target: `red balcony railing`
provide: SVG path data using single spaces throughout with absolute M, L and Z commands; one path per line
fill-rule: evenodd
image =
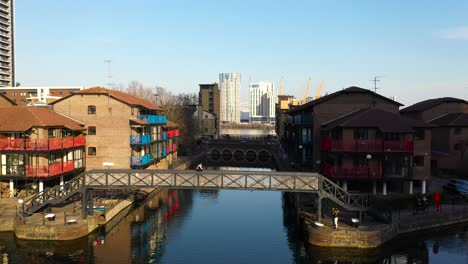
M 330 178 L 349 179 L 361 179 L 370 178 L 374 179 L 383 177 L 382 168 L 379 166 L 355 166 L 357 167 L 351 166 L 332 166 L 327 163 L 325 170 L 325 175 Z
M 74 170 L 74 161 L 67 161 L 67 162 L 51 164 L 49 165 L 37 166 L 33 166 L 29 165 L 25 166 L 25 171 L 26 177 L 36 177 L 47 178 L 45 177 L 55 176 L 60 174 L 69 172 Z
M 171 138 L 179 136 L 179 131 L 177 130 L 168 130 L 167 133 L 167 138 Z
M 322 140 L 322 148 L 324 151 L 337 152 L 361 152 L 365 153 L 370 152 L 413 152 L 413 141 L 393 141 L 371 140 L 331 140 L 326 138 Z
M 384 141 L 384 151 L 387 152 L 413 152 L 413 142 L 411 141 Z
M 42 151 L 54 150 L 65 149 L 75 147 L 85 146 L 85 136 L 78 136 L 76 137 L 57 138 L 43 139 L 20 139 L 0 138 L 0 150 L 6 150 L 15 151 L 24 150 L 31 151 L 35 150 Z
M 177 151 L 177 145 L 175 144 L 172 145 L 172 150 L 173 152 Z

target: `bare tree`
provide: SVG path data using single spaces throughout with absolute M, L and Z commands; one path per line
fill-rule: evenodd
M 195 110 L 193 106 L 197 104 L 198 100 L 198 97 L 196 93 L 181 94 L 175 94 L 169 90 L 159 86 L 153 87 L 146 87 L 138 81 L 132 81 L 127 88 L 128 93 L 149 101 L 161 107 L 167 117 L 167 119 L 177 124 L 177 126 L 180 132 L 179 141 L 179 145 L 184 146 L 191 145 L 194 140 L 195 133 L 192 133 L 197 127 L 192 117 L 192 115 Z

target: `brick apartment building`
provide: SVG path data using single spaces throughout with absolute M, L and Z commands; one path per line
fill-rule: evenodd
M 211 84 L 199 84 L 199 107 L 197 108 L 198 122 L 198 127 L 199 133 L 201 137 L 214 138 L 218 138 L 220 131 L 220 91 L 219 87 L 217 83 Z
M 76 175 L 84 170 L 85 164 L 84 152 L 85 148 L 85 138 L 83 132 L 85 128 L 83 124 L 53 111 L 50 107 L 22 106 L 15 106 L 11 107 L 0 107 L 0 176 L 2 180 L 2 197 L 9 197 L 14 191 L 17 184 L 23 186 L 27 184 L 40 191 L 44 188 L 44 184 L 51 186 L 62 183 L 67 179 Z M 9 182 L 9 188 L 4 188 Z
M 177 138 L 179 134 L 174 123 L 168 122 L 161 108 L 147 101 L 123 92 L 97 87 L 75 92 L 51 103 L 55 111 L 62 113 L 86 124 L 87 133 L 86 138 L 86 150 L 87 170 L 109 168 L 119 169 L 142 168 L 168 168 L 177 157 Z
M 284 135 L 280 135 L 289 157 L 298 162 L 303 169 L 320 172 L 337 181 L 342 182 L 344 187 L 377 192 L 378 184 L 381 184 L 382 193 L 386 193 L 388 188 L 395 191 L 404 191 L 413 192 L 413 181 L 424 192 L 426 188 L 426 182 L 430 176 L 430 159 L 431 125 L 425 122 L 411 122 L 399 114 L 399 108 L 402 104 L 368 90 L 357 87 L 350 87 L 299 106 L 292 106 L 287 115 L 284 130 Z
M 443 98 L 439 98 L 422 101 L 401 110 L 401 114 L 410 118 L 429 122 L 435 126 L 432 130 L 432 147 L 431 172 L 436 175 L 461 176 L 465 176 L 468 172 L 468 101 L 456 98 L 447 97 Z

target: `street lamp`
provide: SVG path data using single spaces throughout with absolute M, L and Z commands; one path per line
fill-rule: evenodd
M 368 177 L 370 177 L 370 161 L 372 157 L 371 154 L 367 154 L 366 157 L 367 161 L 368 173 Z

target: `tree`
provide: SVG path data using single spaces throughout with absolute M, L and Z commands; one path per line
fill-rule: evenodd
M 179 141 L 179 145 L 186 146 L 191 145 L 194 139 L 196 124 L 192 118 L 192 115 L 195 110 L 193 106 L 197 104 L 198 100 L 198 97 L 196 93 L 187 93 L 175 94 L 169 90 L 160 86 L 152 87 L 146 87 L 138 81 L 131 81 L 127 87 L 127 92 L 133 95 L 149 101 L 161 107 L 168 120 L 176 123 L 180 132 Z

